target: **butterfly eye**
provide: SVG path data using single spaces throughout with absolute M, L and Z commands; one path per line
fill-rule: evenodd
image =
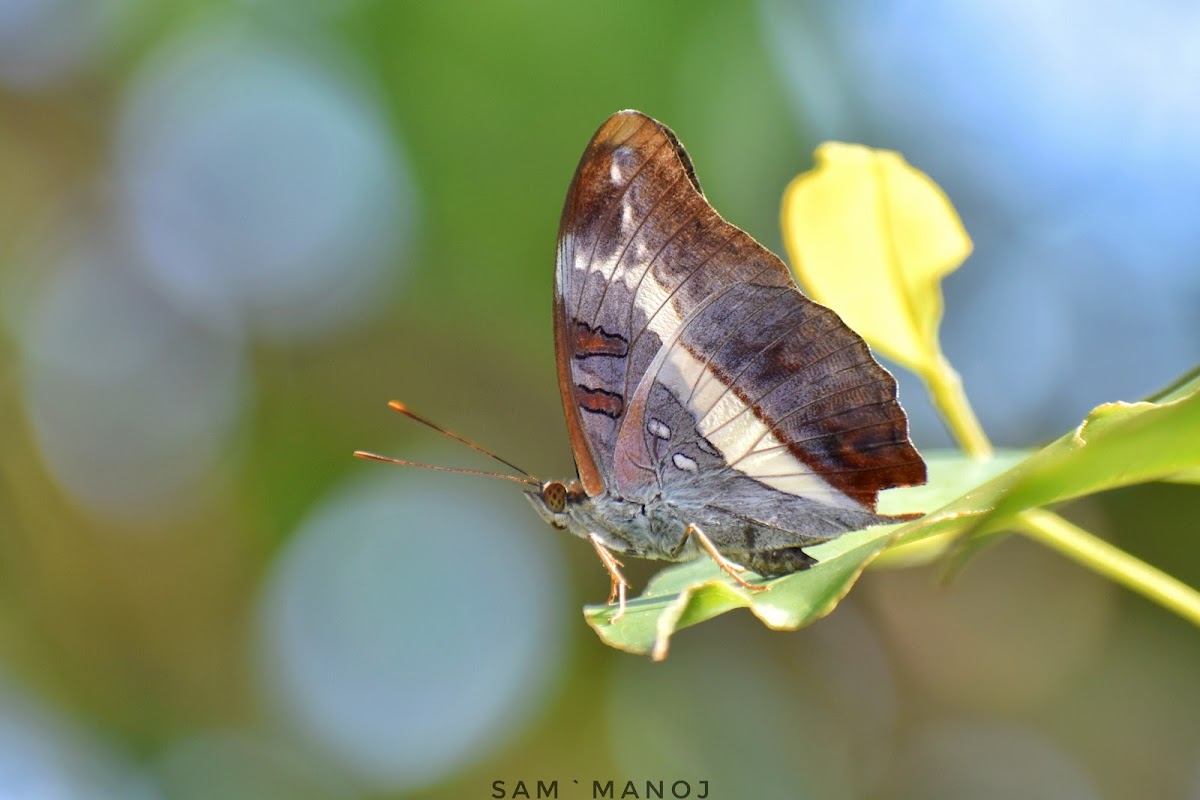
M 542 498 L 547 507 L 552 511 L 557 513 L 562 512 L 565 508 L 567 496 L 567 491 L 565 486 L 559 482 L 549 482 L 543 487 L 542 494 Z

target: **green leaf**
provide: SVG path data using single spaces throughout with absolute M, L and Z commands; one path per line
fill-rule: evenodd
M 902 567 L 938 557 L 969 532 L 977 546 L 989 534 L 1015 527 L 1030 531 L 1047 543 L 1185 614 L 1194 606 L 1195 592 L 1048 513 L 1029 509 L 1095 492 L 1148 480 L 1200 480 L 1200 368 L 1140 403 L 1112 403 L 1097 407 L 1077 429 L 1030 456 L 1010 452 L 995 457 L 963 393 L 959 378 L 942 355 L 936 334 L 942 311 L 940 281 L 969 255 L 970 243 L 945 195 L 927 176 L 909 167 L 898 154 L 832 142 L 818 150 L 818 168 L 794 180 L 784 196 L 783 232 L 794 269 L 812 296 L 835 310 L 873 346 L 921 375 L 950 426 L 972 459 L 954 453 L 929 456 L 929 485 L 883 493 L 879 511 L 890 514 L 936 509 L 913 521 L 848 533 L 807 550 L 819 562 L 808 570 L 768 581 L 769 592 L 753 592 L 734 583 L 707 558 L 661 571 L 615 623 L 615 606 L 587 606 L 584 617 L 606 643 L 629 652 L 665 658 L 673 633 L 736 608 L 747 608 L 772 629 L 797 629 L 830 613 L 870 562 Z M 959 563 L 973 551 L 969 546 L 959 551 Z
M 1018 467 L 1003 495 L 996 499 L 988 522 L 993 526 L 1025 509 L 1042 506 L 1097 492 L 1144 482 L 1163 480 L 1194 480 L 1200 469 L 1200 375 L 1194 374 L 1159 395 L 1156 401 L 1108 403 L 1095 408 L 1078 428 L 1047 446 Z
M 676 631 L 740 607 L 747 607 L 770 628 L 795 629 L 822 617 L 831 611 L 850 588 L 867 563 L 886 543 L 895 526 L 881 526 L 846 534 L 807 551 L 820 561 L 808 570 L 769 581 L 770 591 L 752 592 L 735 584 L 708 558 L 664 570 L 652 579 L 643 595 L 628 602 L 625 615 L 615 623 L 609 622 L 617 610 L 614 605 L 588 606 L 584 610 L 587 621 L 607 644 L 634 654 L 652 654 L 655 660 L 665 659 L 670 638 Z
M 908 523 L 896 533 L 896 541 L 905 546 L 948 531 L 955 535 L 970 531 L 975 537 L 1013 527 L 1013 518 L 1026 509 L 1069 500 L 1084 495 L 1143 482 L 1192 479 L 1200 468 L 1200 370 L 1185 377 L 1149 400 L 1132 403 L 1112 403 L 1099 406 L 1077 428 L 976 489 L 912 523 Z
M 1015 466 L 1033 454 L 1031 450 L 1007 449 L 996 451 L 990 459 L 982 461 L 968 457 L 956 450 L 937 450 L 925 452 L 923 456 L 927 466 L 929 480 L 925 485 L 884 491 L 880 494 L 877 509 L 881 514 L 896 515 L 915 513 L 927 513 L 948 503 Z
M 893 514 L 936 508 L 915 521 L 853 532 L 807 550 L 820 562 L 808 570 L 769 581 L 770 591 L 753 593 L 736 585 L 707 559 L 664 570 L 651 581 L 643 595 L 629 602 L 625 617 L 613 624 L 614 606 L 590 606 L 585 609 L 586 620 L 609 645 L 631 652 L 665 658 L 671 636 L 677 631 L 736 608 L 748 608 L 772 629 L 796 629 L 829 614 L 870 562 L 902 567 L 938 556 L 954 540 L 969 532 L 979 536 L 1013 526 L 1015 516 L 1030 508 L 1132 483 L 1196 475 L 1200 466 L 1200 377 L 1197 373 L 1156 395 L 1158 401 L 1106 404 L 1095 409 L 1077 429 L 1026 458 L 1022 452 L 1006 451 L 983 463 L 952 452 L 927 454 L 930 478 L 927 486 L 885 492 L 880 498 L 880 511 Z
M 871 564 L 872 568 L 898 568 L 915 566 L 933 561 L 942 556 L 961 532 L 972 525 L 971 518 L 985 514 L 989 508 L 983 500 L 982 490 L 970 491 L 1005 473 L 1028 457 L 1032 451 L 1020 450 L 999 450 L 988 460 L 982 461 L 968 457 L 957 451 L 935 451 L 924 455 L 931 480 L 923 486 L 885 492 L 880 497 L 879 512 L 889 514 L 900 514 L 927 509 L 937 509 L 911 525 L 906 525 L 897 535 L 902 535 L 918 527 L 925 531 L 940 525 L 942 531 L 936 535 L 929 533 L 906 543 L 893 543 Z M 957 519 L 957 524 L 948 527 L 945 523 Z
M 807 570 L 768 581 L 768 592 L 752 592 L 737 585 L 707 558 L 665 569 L 652 579 L 641 596 L 628 601 L 625 617 L 612 624 L 616 606 L 602 605 L 585 607 L 585 618 L 607 644 L 632 653 L 653 655 L 657 661 L 665 657 L 671 636 L 678 630 L 737 608 L 748 608 L 769 627 L 777 629 L 796 629 L 827 615 L 848 591 L 864 568 L 884 549 L 901 525 L 887 525 L 850 533 L 806 550 L 820 562 Z M 927 486 L 888 491 L 880 497 L 880 510 L 886 513 L 902 513 L 931 508 L 959 496 L 978 483 L 1007 468 L 1021 454 L 1009 452 L 989 462 L 974 461 L 954 452 L 928 455 L 931 481 Z M 972 522 L 964 515 L 959 523 L 965 528 Z

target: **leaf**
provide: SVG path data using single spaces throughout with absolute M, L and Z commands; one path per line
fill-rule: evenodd
M 651 654 L 656 661 L 665 658 L 670 638 L 676 631 L 740 607 L 747 607 L 769 627 L 776 629 L 794 629 L 827 615 L 847 592 L 872 556 L 885 546 L 894 526 L 882 526 L 846 534 L 809 550 L 820 562 L 807 570 L 769 581 L 770 591 L 752 592 L 733 583 L 710 559 L 704 558 L 660 572 L 648 585 L 643 595 L 628 602 L 625 615 L 615 623 L 609 622 L 616 611 L 616 606 L 587 606 L 584 611 L 587 621 L 607 644 L 634 654 Z
M 1193 375 L 1152 401 L 1108 403 L 1095 408 L 1077 429 L 1050 444 L 1021 465 L 1006 492 L 996 502 L 990 517 L 994 524 L 1025 509 L 1042 506 L 1097 492 L 1144 482 L 1163 480 L 1193 481 L 1200 470 L 1200 376 Z
M 941 279 L 958 267 L 971 252 L 971 242 L 949 200 L 929 177 L 909 165 L 898 153 L 831 141 L 820 146 L 816 153 L 817 167 L 793 180 L 784 193 L 782 216 L 783 237 L 792 268 L 813 299 L 833 309 L 874 348 L 917 373 L 926 375 L 943 368 L 937 332 L 942 313 Z
M 940 525 L 950 518 L 971 520 L 970 532 L 977 536 L 1004 529 L 1022 511 L 1137 483 L 1165 480 L 1189 480 L 1200 470 L 1200 371 L 1196 371 L 1155 396 L 1158 400 L 1105 404 L 1095 408 L 1077 428 L 1033 454 L 1029 458 L 944 507 L 898 530 L 896 540 L 906 545 L 942 532 Z
M 820 562 L 807 570 L 768 581 L 770 592 L 752 592 L 735 584 L 707 558 L 665 569 L 653 578 L 642 595 L 628 602 L 625 616 L 614 624 L 609 621 L 616 612 L 615 606 L 603 605 L 585 607 L 585 618 L 607 644 L 632 653 L 651 654 L 657 661 L 665 657 L 671 636 L 678 630 L 738 608 L 748 608 L 771 629 L 796 629 L 827 615 L 849 590 L 863 569 L 888 543 L 895 532 L 910 525 L 887 525 L 849 533 L 806 550 Z M 932 453 L 928 458 L 931 480 L 927 486 L 888 491 L 880 497 L 880 509 L 886 513 L 916 511 L 947 503 L 978 483 L 1007 468 L 1020 454 L 1007 453 L 992 462 L 982 463 L 956 453 Z M 973 521 L 963 516 L 960 524 L 965 528 Z
M 946 513 L 952 513 L 957 520 L 987 512 L 986 506 L 976 504 L 979 492 L 970 492 L 972 500 L 950 512 L 945 511 L 946 505 L 1012 468 L 1028 457 L 1032 451 L 1020 450 L 1000 450 L 991 459 L 983 461 L 968 457 L 957 451 L 935 451 L 924 456 L 932 479 L 927 485 L 885 492 L 880 497 L 879 509 L 881 513 L 898 514 L 924 509 L 940 509 L 919 521 L 925 525 L 932 525 Z M 959 531 L 957 527 L 935 536 L 929 535 L 908 543 L 896 544 L 886 549 L 872 564 L 872 568 L 896 568 L 916 566 L 939 559 L 954 542 Z M 907 525 L 901 533 L 910 531 L 913 526 Z
M 892 490 L 880 495 L 880 511 L 892 514 L 936 508 L 913 522 L 856 531 L 807 550 L 820 562 L 808 570 L 768 581 L 771 591 L 754 593 L 737 586 L 707 559 L 663 570 L 651 581 L 643 595 L 629 602 L 625 618 L 610 624 L 614 606 L 585 607 L 585 618 L 606 643 L 629 652 L 665 657 L 671 636 L 677 631 L 736 608 L 747 607 L 772 629 L 797 629 L 829 614 L 871 561 L 898 567 L 930 560 L 964 534 L 984 535 L 1005 529 L 1016 514 L 1026 509 L 1132 483 L 1195 476 L 1200 470 L 1200 372 L 1157 394 L 1158 401 L 1106 404 L 1095 409 L 1077 429 L 1028 457 L 1017 451 L 1006 451 L 983 463 L 957 453 L 935 452 L 926 456 L 931 481 L 926 486 Z
M 879 495 L 878 510 L 881 514 L 895 515 L 929 511 L 938 508 L 963 495 L 1022 462 L 1034 453 L 1030 450 L 1006 449 L 996 451 L 990 460 L 983 461 L 970 458 L 956 450 L 935 450 L 922 454 L 928 469 L 929 481 L 925 485 L 885 491 Z

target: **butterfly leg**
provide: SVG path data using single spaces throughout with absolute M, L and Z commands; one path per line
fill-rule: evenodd
M 609 573 L 611 581 L 611 589 L 607 603 L 611 605 L 615 599 L 619 598 L 619 610 L 609 621 L 610 624 L 616 622 L 623 617 L 626 607 L 626 589 L 629 585 L 620 569 L 622 564 L 603 543 L 599 536 L 594 533 L 589 533 L 588 538 Z
M 718 566 L 741 586 L 752 591 L 767 591 L 770 586 L 751 584 L 738 573 L 745 572 L 746 568 L 731 561 L 721 554 L 709 538 L 694 524 L 689 524 L 685 531 L 684 538 L 691 536 L 702 546 Z

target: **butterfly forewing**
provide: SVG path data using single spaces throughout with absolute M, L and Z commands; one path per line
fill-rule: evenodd
M 573 447 L 585 489 L 591 496 L 606 490 L 634 499 L 677 487 L 680 492 L 720 491 L 732 506 L 754 505 L 756 487 L 830 506 L 873 509 L 880 489 L 924 482 L 925 466 L 907 438 L 907 421 L 896 400 L 896 381 L 873 359 L 865 343 L 832 313 L 799 294 L 783 262 L 716 213 L 702 195 L 687 156 L 668 128 L 637 112 L 620 112 L 602 125 L 584 154 L 568 194 L 561 225 L 556 276 L 555 321 L 559 376 Z

